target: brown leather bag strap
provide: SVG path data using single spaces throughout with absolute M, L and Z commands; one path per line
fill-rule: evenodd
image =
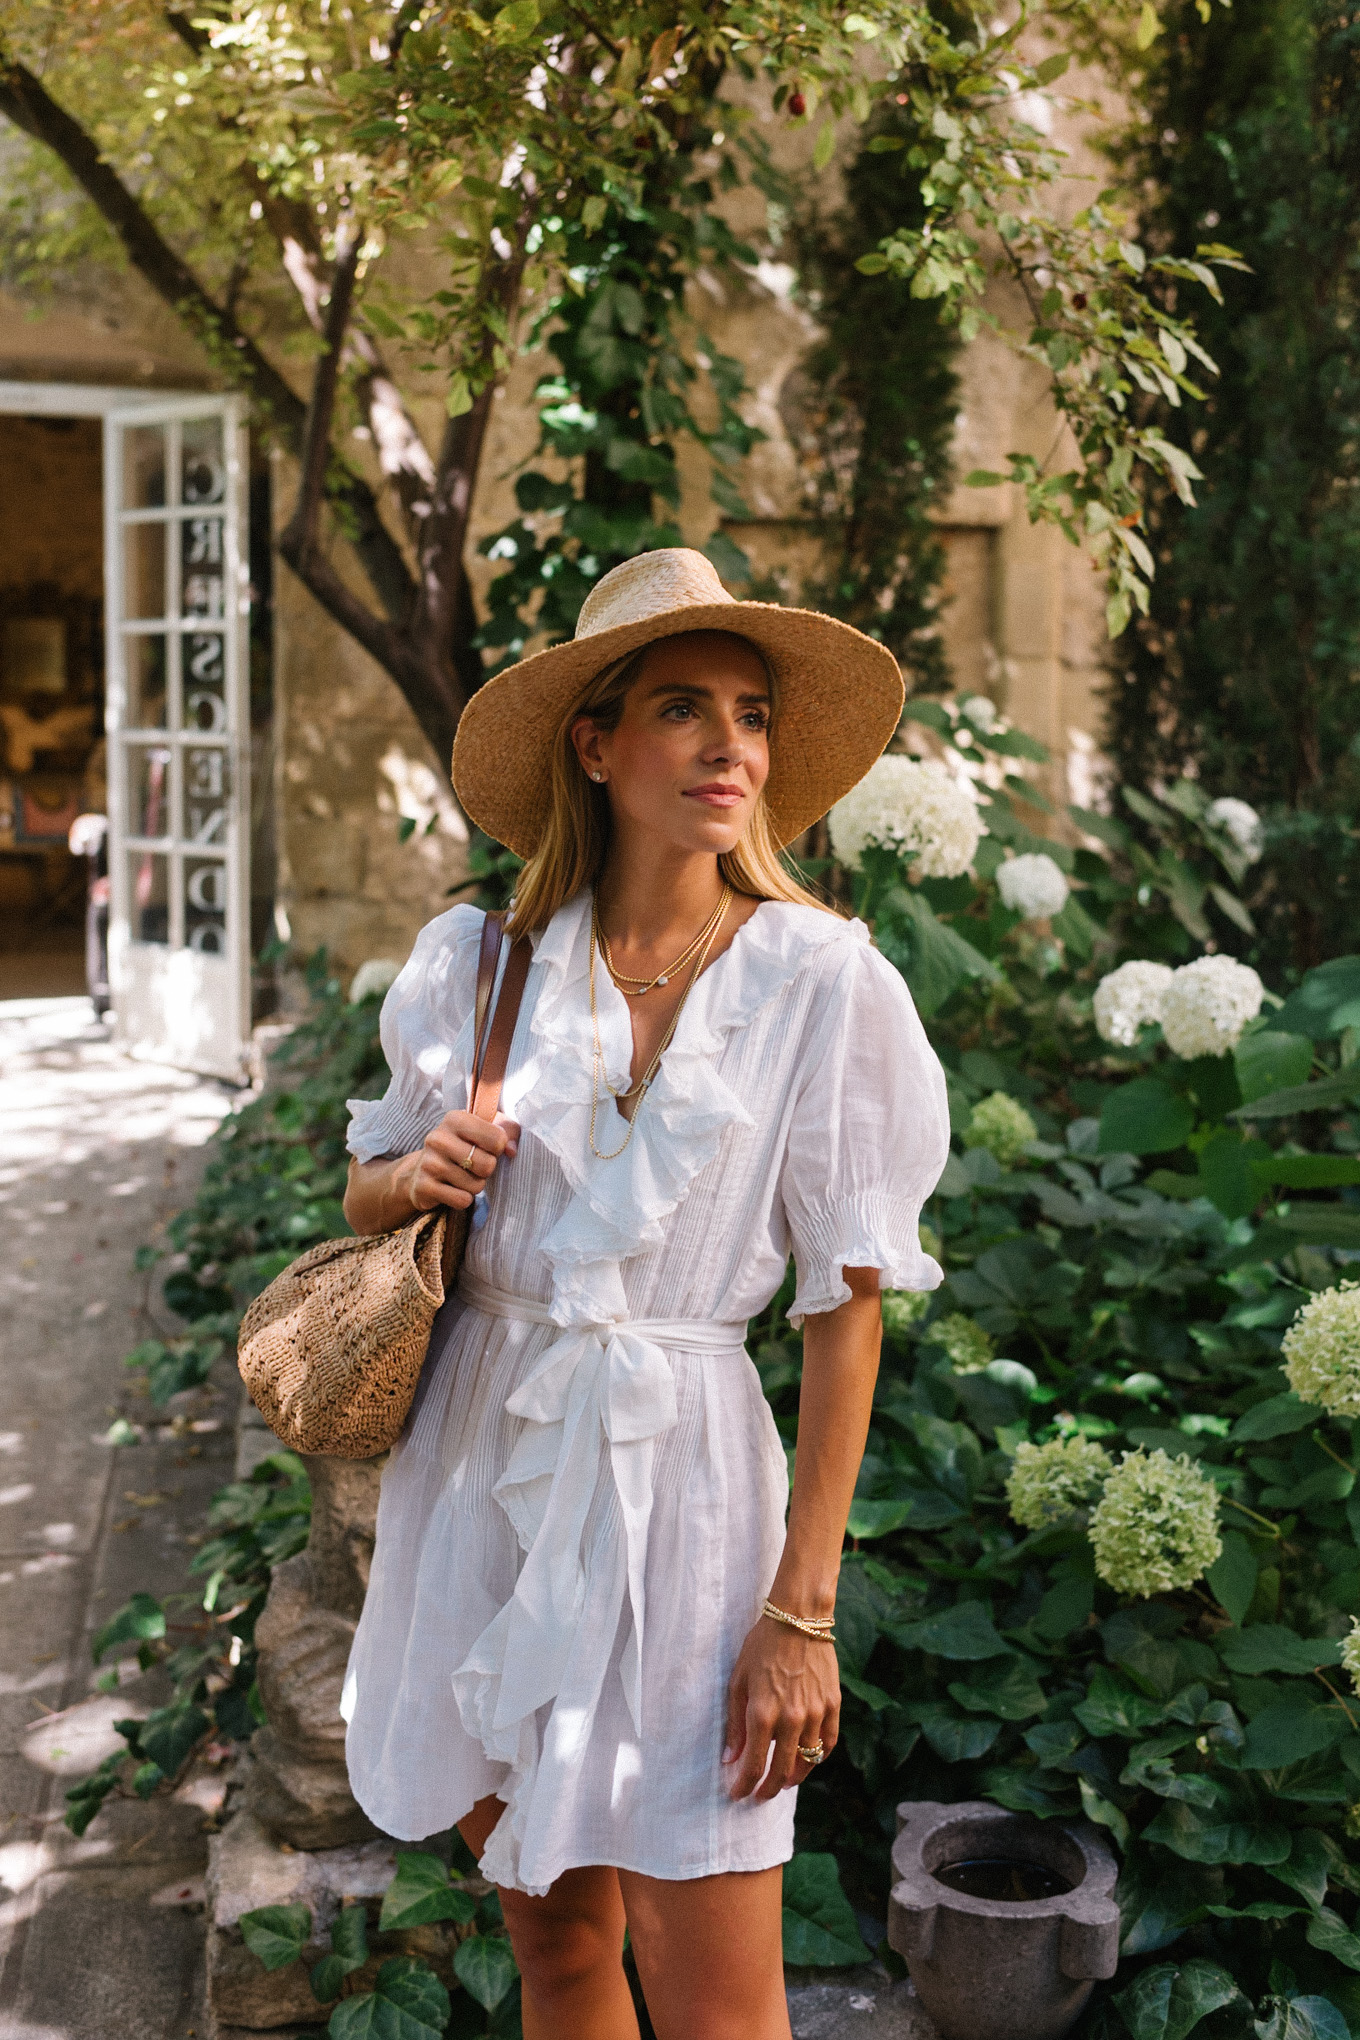
M 474 1012 L 474 1044 L 469 1090 L 471 1096 L 486 1045 L 486 1027 L 505 930 L 505 918 L 503 913 L 489 913 L 485 915 L 480 941 Z
M 510 1049 L 532 954 L 531 942 L 525 937 L 512 942 L 484 1053 L 474 1065 L 470 1109 L 473 1115 L 484 1120 L 494 1120 L 498 1107 Z

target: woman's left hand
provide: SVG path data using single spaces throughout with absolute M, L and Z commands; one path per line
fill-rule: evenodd
M 840 1683 L 835 1646 L 762 1616 L 745 1639 L 729 1688 L 726 1746 L 723 1757 L 728 1795 L 735 1801 L 752 1795 L 758 1802 L 771 1799 L 782 1790 L 801 1783 L 815 1766 L 798 1756 L 799 1747 L 814 1748 L 820 1741 L 824 1755 L 829 1755 L 838 1738 Z

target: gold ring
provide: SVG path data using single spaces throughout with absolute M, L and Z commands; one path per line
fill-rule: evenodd
M 823 1743 L 820 1739 L 815 1744 L 806 1747 L 798 1745 L 797 1754 L 800 1759 L 811 1766 L 816 1766 L 825 1760 L 826 1754 Z
M 471 1164 L 477 1152 L 476 1144 L 470 1146 L 468 1155 L 463 1164 L 464 1173 L 471 1173 Z

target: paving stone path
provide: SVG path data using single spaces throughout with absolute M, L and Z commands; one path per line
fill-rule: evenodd
M 120 1745 L 112 1720 L 148 1712 L 162 1693 L 126 1659 L 118 1694 L 97 1693 L 89 1639 L 133 1591 L 180 1586 L 209 1495 L 231 1476 L 233 1402 L 222 1387 L 175 1399 L 174 1414 L 153 1412 L 121 1365 L 122 1354 L 154 1328 L 145 1317 L 146 1277 L 133 1273 L 133 1253 L 191 1194 L 204 1142 L 231 1101 L 225 1087 L 116 1054 L 83 998 L 0 1002 L 0 2035 L 5 2040 L 179 2040 L 203 2034 L 201 1886 L 207 1835 L 222 1789 L 210 1765 L 198 1765 L 171 1798 L 112 1800 L 80 1841 L 62 1825 L 65 1789 Z M 101 1439 L 120 1410 L 140 1423 L 138 1444 L 113 1450 Z

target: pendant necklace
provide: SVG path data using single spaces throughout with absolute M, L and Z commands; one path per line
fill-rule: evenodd
M 603 955 L 606 966 L 615 984 L 626 997 L 638 998 L 655 988 L 664 986 L 709 942 L 723 918 L 732 897 L 730 885 L 724 882 L 718 902 L 712 914 L 699 932 L 663 970 L 650 978 L 641 978 L 620 972 L 614 965 L 608 940 L 600 924 L 597 902 L 593 910 L 593 937 Z
M 609 1082 L 599 1025 L 595 980 L 595 967 L 599 933 L 597 914 L 592 921 L 589 967 L 589 991 L 593 1038 L 592 1095 L 589 1128 L 589 1144 L 593 1155 L 599 1160 L 612 1160 L 621 1155 L 630 1142 L 649 1087 L 674 1036 L 684 1007 L 705 964 L 718 932 L 722 916 L 721 912 L 711 919 L 703 932 L 702 947 L 695 956 L 690 977 L 662 1040 L 642 1077 L 624 1090 L 615 1090 Z M 596 1141 L 597 1114 L 601 1101 L 600 1079 L 603 1075 L 605 1093 L 615 1101 L 624 1100 L 636 1094 L 637 1102 L 622 1143 L 612 1151 L 600 1151 Z M 724 911 L 731 892 L 725 887 L 721 907 Z

